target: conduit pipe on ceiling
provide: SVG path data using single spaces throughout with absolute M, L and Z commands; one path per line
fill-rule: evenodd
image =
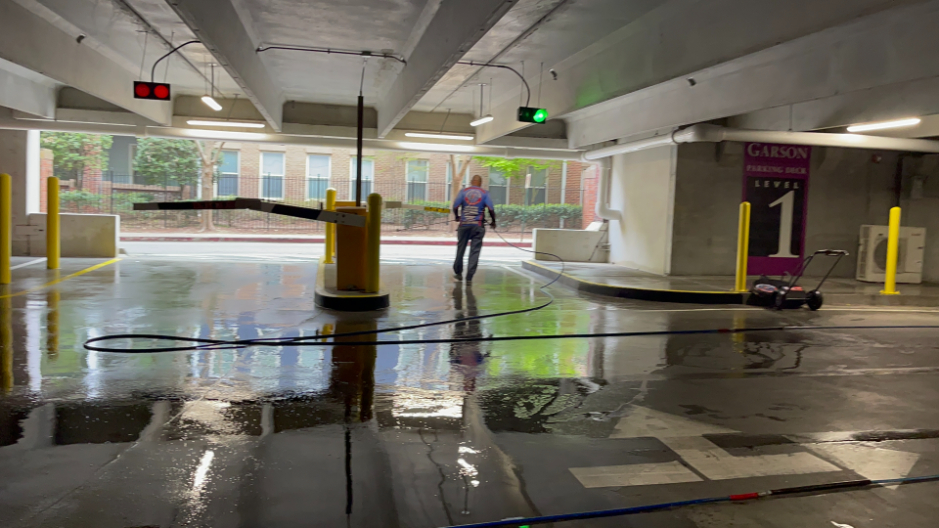
M 939 153 L 939 141 L 916 139 L 897 138 L 852 134 L 838 134 L 810 132 L 766 131 L 728 128 L 707 124 L 698 124 L 665 135 L 588 151 L 582 157 L 587 161 L 594 161 L 616 155 L 630 153 L 657 147 L 686 143 L 735 141 L 850 148 L 903 151 L 910 152 Z

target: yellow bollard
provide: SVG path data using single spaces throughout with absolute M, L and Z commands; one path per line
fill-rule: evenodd
M 54 270 L 60 268 L 60 205 L 59 198 L 60 186 L 58 177 L 49 177 L 47 180 L 47 205 L 46 228 L 46 245 L 47 269 Z
M 379 292 L 380 286 L 380 243 L 381 229 L 382 197 L 376 193 L 368 195 L 367 232 L 367 255 L 366 271 L 367 275 L 366 288 L 366 293 L 375 293 Z
M 896 278 L 898 263 L 898 257 L 899 241 L 901 218 L 901 207 L 894 207 L 890 209 L 886 269 L 885 289 L 881 291 L 881 295 L 898 295 L 899 293 L 896 288 Z
M 0 174 L 0 284 L 8 284 L 12 283 L 11 272 L 12 240 L 12 177 L 8 174 Z
M 60 301 L 60 291 L 58 287 L 53 287 L 46 291 L 47 312 L 46 317 L 47 334 L 46 343 L 48 356 L 53 359 L 58 357 L 59 347 L 59 327 L 60 313 L 59 309 Z M 53 280 L 58 281 L 60 272 L 56 269 Z
M 325 263 L 330 264 L 334 263 L 336 229 L 336 225 L 331 223 L 327 223 L 325 233 Z M 335 211 L 336 205 L 336 197 L 337 191 L 333 187 L 326 190 L 326 201 L 325 210 L 330 211 Z
M 741 202 L 739 210 L 738 241 L 735 289 L 738 293 L 747 291 L 747 275 L 750 225 L 751 204 L 748 202 Z

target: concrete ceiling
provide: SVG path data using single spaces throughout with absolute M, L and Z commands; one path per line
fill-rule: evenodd
M 900 116 L 938 114 L 939 67 L 930 59 L 939 43 L 939 0 L 606 0 L 225 0 L 0 0 L 0 106 L 35 117 L 122 124 L 177 126 L 188 116 L 234 116 L 266 121 L 273 132 L 347 137 L 353 130 L 356 103 L 364 57 L 282 50 L 257 51 L 258 47 L 275 45 L 395 55 L 408 62 L 373 56 L 367 61 L 363 91 L 369 111 L 368 137 L 398 137 L 404 130 L 476 131 L 478 143 L 507 145 L 522 138 L 527 147 L 557 148 L 559 140 L 575 149 L 724 117 L 737 126 L 770 129 L 816 130 Z M 227 109 L 217 114 L 200 107 L 196 97 L 174 105 L 130 98 L 130 80 L 149 79 L 150 66 L 172 46 L 190 39 L 201 39 L 160 64 L 155 79 L 170 82 L 177 97 L 200 96 L 207 92 L 212 64 L 217 94 Z M 514 120 L 515 108 L 528 97 L 518 76 L 509 70 L 461 64 L 457 61 L 489 62 L 521 71 L 531 88 L 531 105 L 549 108 L 555 126 L 529 127 Z M 480 83 L 485 83 L 482 113 L 493 113 L 496 121 L 474 130 L 466 122 L 480 114 Z M 102 103 L 90 103 L 73 93 L 58 95 L 64 87 L 73 88 Z

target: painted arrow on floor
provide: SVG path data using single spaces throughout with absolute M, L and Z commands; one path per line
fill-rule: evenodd
M 616 439 L 653 437 L 660 440 L 700 474 L 712 480 L 721 480 L 784 475 L 837 472 L 843 469 L 809 452 L 736 457 L 706 439 L 703 435 L 735 433 L 740 431 L 704 423 L 634 405 L 632 412 L 620 420 L 610 438 Z M 587 488 L 601 487 L 667 484 L 702 481 L 699 475 L 677 461 L 673 462 L 580 468 L 570 468 L 571 473 Z M 853 449 L 847 445 L 811 446 L 814 451 L 867 478 L 894 478 L 906 475 L 918 459 L 918 455 L 893 451 L 878 453 L 879 457 L 868 451 Z

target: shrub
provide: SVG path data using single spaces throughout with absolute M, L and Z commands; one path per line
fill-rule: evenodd
M 74 190 L 60 193 L 59 198 L 62 209 L 72 209 L 79 210 L 84 207 L 95 207 L 100 206 L 103 196 L 83 190 Z

